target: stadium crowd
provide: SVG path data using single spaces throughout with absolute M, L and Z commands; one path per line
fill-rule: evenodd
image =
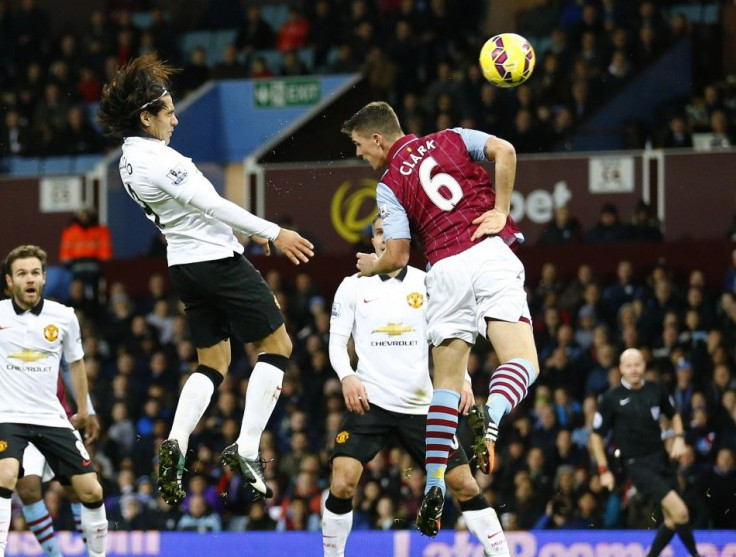
M 90 121 L 89 110 L 99 99 L 101 85 L 122 62 L 154 49 L 185 67 L 176 86 L 184 94 L 212 77 L 254 77 L 363 70 L 376 95 L 396 103 L 407 132 L 420 133 L 461 124 L 507 136 L 520 153 L 567 149 L 574 125 L 690 28 L 680 15 L 668 20 L 662 3 L 650 2 L 547 2 L 549 47 L 538 53 L 538 69 L 528 85 L 506 92 L 484 83 L 475 60 L 481 42 L 482 2 L 472 2 L 461 12 L 450 10 L 446 1 L 312 2 L 307 10 L 291 9 L 282 27 L 273 30 L 255 7 L 235 15 L 220 8 L 239 4 L 208 0 L 197 21 L 187 21 L 174 3 L 113 0 L 73 33 L 51 36 L 48 15 L 31 0 L 22 0 L 18 9 L 0 0 L 0 98 L 5 114 L 0 135 L 0 153 L 36 156 L 96 152 L 107 146 Z M 731 273 L 721 289 L 714 289 L 715 278 L 694 269 L 688 277 L 673 276 L 664 265 L 636 269 L 621 260 L 616 278 L 597 277 L 591 265 L 581 264 L 575 277 L 560 279 L 553 262 L 544 263 L 538 284 L 527 284 L 542 372 L 526 400 L 504 424 L 497 448 L 496 472 L 476 477 L 508 529 L 649 527 L 652 511 L 628 483 L 609 494 L 602 486 L 586 447 L 598 395 L 618 382 L 617 357 L 624 348 L 639 347 L 647 355 L 648 379 L 667 385 L 686 424 L 688 453 L 677 473 L 696 528 L 735 528 L 736 458 L 736 287 Z M 62 300 L 75 308 L 80 318 L 92 395 L 104 432 L 92 455 L 105 489 L 108 514 L 113 530 L 318 530 L 321 504 L 330 475 L 327 458 L 345 410 L 340 385 L 327 357 L 331 293 L 318 291 L 309 270 L 288 284 L 275 270 L 265 275 L 284 312 L 295 349 L 279 402 L 260 446 L 274 498 L 254 502 L 251 489 L 219 464 L 219 453 L 237 438 L 247 382 L 257 355 L 235 344 L 231 370 L 191 439 L 185 479 L 187 496 L 180 509 L 167 506 L 155 491 L 158 446 L 168 435 L 179 389 L 198 363 L 183 313 L 164 275 L 151 276 L 147 296 L 132 299 L 123 283 L 111 283 L 104 301 L 76 280 Z M 367 467 L 357 497 L 354 528 L 410 528 L 421 502 L 425 479 L 399 447 L 381 453 Z M 683 100 L 669 130 L 653 136 L 656 144 L 686 147 L 689 133 L 707 129 L 714 114 L 727 135 L 736 109 L 736 89 L 722 82 L 708 84 L 692 99 Z M 206 51 L 181 52 L 180 36 L 201 24 L 213 29 L 226 27 L 241 22 L 219 65 L 208 66 Z M 489 346 L 479 342 L 468 365 L 478 403 L 483 401 L 497 360 Z M 632 240 L 612 210 L 603 210 L 599 227 L 582 238 L 588 242 Z M 44 495 L 58 529 L 74 530 L 74 520 L 62 489 L 54 481 Z M 542 241 L 553 243 L 583 236 L 560 211 Z M 645 210 L 638 232 L 642 241 L 659 239 Z M 271 68 L 259 52 L 273 49 L 282 52 L 282 62 Z M 445 527 L 463 527 L 452 505 L 446 505 Z M 314 66 L 306 68 L 294 52 L 309 48 Z M 134 13 L 148 13 L 147 25 L 136 27 Z M 22 515 L 15 515 L 14 529 L 24 529 Z
M 0 0 L 0 99 L 4 115 L 0 128 L 0 154 L 28 156 L 74 155 L 99 152 L 109 147 L 93 119 L 102 86 L 120 64 L 154 50 L 183 69 L 176 81 L 176 96 L 183 97 L 209 79 L 284 76 L 318 73 L 363 72 L 375 96 L 395 104 L 407 131 L 418 134 L 459 125 L 488 131 L 509 139 L 521 153 L 570 150 L 574 130 L 607 99 L 695 27 L 673 2 L 548 1 L 519 17 L 518 26 L 537 44 L 537 67 L 529 83 L 512 90 L 499 90 L 484 81 L 477 60 L 483 36 L 484 1 L 465 2 L 462 10 L 452 10 L 447 0 L 422 1 L 408 0 L 284 3 L 282 19 L 264 18 L 262 11 L 278 9 L 279 5 L 241 7 L 241 3 L 212 0 L 190 3 L 110 0 L 106 9 L 97 8 L 73 27 L 52 34 L 51 15 L 38 7 L 35 0 L 23 0 L 16 9 L 9 0 Z M 654 129 L 632 122 L 626 147 L 639 148 L 647 144 L 668 147 L 693 146 L 692 133 L 715 133 L 710 145 L 730 147 L 736 110 L 736 88 L 732 82 L 714 75 L 711 81 L 697 84 L 693 97 L 673 100 L 658 108 Z M 213 46 L 183 41 L 188 32 L 200 29 L 233 31 L 231 40 L 208 53 Z M 715 43 L 700 41 L 698 55 L 702 60 L 718 60 Z M 698 76 L 698 80 L 708 79 L 710 72 Z
M 553 262 L 544 262 L 538 283 L 528 287 L 542 372 L 526 400 L 505 423 L 498 440 L 496 471 L 490 476 L 476 472 L 484 494 L 510 529 L 549 528 L 643 528 L 651 526 L 652 511 L 626 482 L 610 494 L 601 487 L 597 470 L 586 449 L 598 395 L 618 383 L 617 357 L 625 348 L 640 347 L 648 358 L 647 379 L 667 385 L 686 424 L 687 458 L 679 465 L 678 478 L 696 528 L 736 528 L 733 506 L 736 489 L 736 352 L 736 294 L 732 273 L 727 273 L 721 290 L 709 288 L 715 281 L 696 269 L 686 277 L 673 276 L 664 265 L 635 269 L 630 262 L 620 261 L 615 278 L 597 277 L 592 266 L 582 263 L 572 280 L 561 281 Z M 266 476 L 275 494 L 271 500 L 253 501 L 252 490 L 219 463 L 219 452 L 237 437 L 249 375 L 258 355 L 235 344 L 232 369 L 191 439 L 185 478 L 187 496 L 180 508 L 171 508 L 156 494 L 157 450 L 169 431 L 179 388 L 197 365 L 182 309 L 163 275 L 151 275 L 147 295 L 132 299 L 123 283 L 111 283 L 105 303 L 91 296 L 81 281 L 73 281 L 65 300 L 80 316 L 90 388 L 104 434 L 91 453 L 105 487 L 107 511 L 114 529 L 208 530 L 318 530 L 321 504 L 329 481 L 328 455 L 345 410 L 340 385 L 327 356 L 331 292 L 320 292 L 308 272 L 299 273 L 290 285 L 274 270 L 264 277 L 279 299 L 295 349 L 281 395 L 261 444 Z M 355 529 L 410 528 L 422 499 L 425 477 L 398 445 L 382 452 L 368 465 L 356 497 Z M 488 344 L 479 343 L 472 352 L 469 368 L 477 403 L 487 396 L 489 379 L 498 362 Z M 58 529 L 73 529 L 73 518 L 60 485 L 52 481 L 44 497 Z M 446 505 L 445 527 L 463 527 L 454 505 Z M 23 529 L 22 515 L 16 515 L 14 528 Z M 468 430 L 460 433 L 468 441 Z

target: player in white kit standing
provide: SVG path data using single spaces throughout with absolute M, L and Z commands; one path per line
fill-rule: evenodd
M 341 380 L 347 413 L 336 437 L 331 456 L 332 477 L 322 521 L 324 557 L 343 557 L 353 520 L 352 501 L 364 467 L 394 436 L 420 467 L 424 470 L 425 432 L 432 387 L 428 367 L 428 346 L 426 340 L 426 305 L 425 272 L 410 266 L 388 274 L 369 277 L 350 276 L 343 280 L 336 293 L 332 308 L 329 348 L 330 362 Z M 455 439 L 448 458 L 447 482 L 457 500 L 468 528 L 482 544 L 486 555 L 509 557 L 508 547 L 495 511 L 490 507 L 472 475 L 465 452 Z M 385 250 L 383 222 L 379 215 L 373 222 L 371 241 L 378 256 Z M 464 386 L 459 411 L 466 414 L 474 402 L 468 375 Z M 351 367 L 347 342 L 352 335 L 359 360 L 356 371 Z
M 79 322 L 72 308 L 43 298 L 43 289 L 45 284 L 46 254 L 40 247 L 27 245 L 12 250 L 6 258 L 7 272 L 4 279 L 11 292 L 11 298 L 0 301 L 0 437 L 0 557 L 4 557 L 11 517 L 11 495 L 16 486 L 25 449 L 31 443 L 39 450 L 56 473 L 67 478 L 82 502 L 81 520 L 90 557 L 105 556 L 108 525 L 103 500 L 103 491 L 89 455 L 82 441 L 75 436 L 73 428 L 83 428 L 88 418 L 87 398 L 88 392 Z M 58 376 L 62 354 L 69 363 L 71 381 L 78 396 L 78 410 L 70 422 L 57 395 Z

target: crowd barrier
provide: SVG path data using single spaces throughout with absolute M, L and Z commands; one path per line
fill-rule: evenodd
M 318 532 L 230 532 L 216 533 L 144 532 L 111 532 L 108 542 L 107 557 L 140 556 L 181 557 L 196 556 L 237 557 L 254 556 L 283 557 L 322 556 L 322 538 Z M 508 532 L 507 537 L 512 557 L 644 557 L 654 536 L 654 530 L 632 530 L 622 531 L 600 530 L 560 530 L 544 531 Z M 483 548 L 468 531 L 443 531 L 435 538 L 427 538 L 414 531 L 398 530 L 394 531 L 356 531 L 351 534 L 346 551 L 347 556 L 400 557 L 483 557 Z M 731 531 L 704 531 L 695 532 L 701 557 L 736 557 L 736 534 Z M 33 556 L 42 555 L 40 547 L 31 533 L 10 533 L 7 557 Z M 83 544 L 78 535 L 61 531 L 59 538 L 61 552 L 67 557 L 76 557 L 86 555 Z M 676 537 L 661 555 L 665 557 L 684 557 L 688 553 Z

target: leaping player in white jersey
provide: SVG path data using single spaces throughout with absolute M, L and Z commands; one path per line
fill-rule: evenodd
M 6 259 L 5 281 L 11 292 L 11 298 L 0 302 L 0 384 L 0 557 L 4 557 L 11 517 L 11 495 L 16 486 L 26 447 L 31 443 L 39 450 L 57 473 L 67 477 L 82 502 L 81 520 L 90 557 L 105 556 L 108 525 L 103 500 L 103 492 L 90 458 L 81 440 L 74 435 L 74 428 L 83 428 L 88 418 L 87 396 L 88 390 L 79 323 L 72 308 L 43 298 L 43 289 L 45 284 L 46 254 L 40 247 L 25 245 L 12 250 Z M 69 420 L 57 395 L 58 377 L 62 354 L 69 363 L 71 381 L 77 396 L 78 412 Z
M 204 413 L 216 388 L 222 383 L 231 362 L 230 336 L 253 343 L 259 356 L 249 381 L 241 430 L 236 442 L 223 450 L 222 459 L 262 496 L 270 497 L 273 491 L 266 485 L 258 452 L 260 437 L 276 404 L 292 347 L 281 313 L 274 296 L 259 273 L 243 256 L 244 249 L 232 230 L 247 234 L 270 254 L 269 240 L 296 265 L 313 257 L 313 245 L 297 233 L 260 218 L 219 196 L 211 183 L 189 159 L 168 146 L 178 121 L 168 83 L 169 77 L 175 70 L 151 54 L 134 59 L 120 69 L 104 88 L 98 117 L 108 135 L 124 140 L 119 168 L 124 188 L 166 237 L 168 263 L 173 284 L 185 306 L 192 338 L 197 348 L 199 365 L 182 389 L 169 438 L 162 443 L 159 452 L 158 483 L 163 500 L 172 505 L 180 503 L 185 494 L 181 484 L 189 437 Z
M 364 467 L 395 436 L 417 464 L 424 470 L 426 421 L 433 389 L 428 370 L 428 347 L 426 339 L 426 302 L 425 273 L 411 266 L 405 266 L 396 272 L 368 277 L 351 276 L 344 279 L 336 292 L 332 308 L 329 348 L 330 361 L 342 382 L 344 399 L 348 412 L 336 437 L 332 455 L 332 479 L 322 519 L 324 557 L 343 557 L 353 520 L 352 501 Z M 466 454 L 451 433 L 453 447 L 449 456 L 446 480 L 458 502 L 468 527 L 483 545 L 485 555 L 509 557 L 508 549 L 501 525 L 494 510 L 488 504 L 471 472 Z M 383 230 L 383 220 L 378 216 L 373 223 L 371 241 L 378 257 L 386 248 Z M 467 413 L 474 402 L 468 375 L 459 408 L 460 413 Z M 352 335 L 359 360 L 356 371 L 352 369 L 348 352 L 348 341 Z

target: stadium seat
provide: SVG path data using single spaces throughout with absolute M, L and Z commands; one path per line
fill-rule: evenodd
M 314 50 L 311 48 L 303 48 L 298 50 L 298 55 L 301 60 L 305 65 L 307 69 L 310 73 L 314 71 Z
M 719 6 L 718 2 L 700 2 L 691 4 L 676 4 L 666 9 L 671 18 L 679 13 L 683 13 L 691 23 L 699 23 L 713 25 L 718 23 L 719 13 Z
M 225 30 L 219 30 L 213 32 L 212 48 L 208 52 L 208 65 L 213 66 L 221 62 L 224 49 L 228 45 L 235 42 L 237 35 L 237 29 L 227 29 Z
M 263 57 L 266 61 L 267 65 L 274 75 L 278 75 L 282 66 L 283 57 L 281 52 L 275 49 L 266 49 L 262 50 L 259 50 L 252 52 L 251 61 L 259 57 Z
M 285 4 L 275 4 L 273 5 L 264 5 L 261 9 L 261 14 L 264 20 L 277 32 L 288 18 L 289 5 Z
M 204 47 L 208 54 L 212 51 L 214 40 L 213 41 L 214 32 L 208 31 L 193 31 L 182 34 L 180 44 L 181 50 L 186 59 L 188 59 L 191 52 L 198 46 Z
M 140 11 L 131 14 L 131 21 L 134 27 L 140 30 L 146 30 L 150 28 L 153 22 L 150 12 Z

